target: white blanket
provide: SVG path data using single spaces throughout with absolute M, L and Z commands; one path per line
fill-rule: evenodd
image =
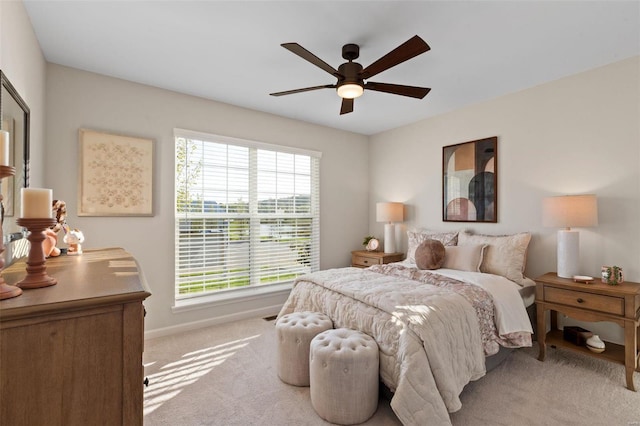
M 518 332 L 522 332 L 533 333 L 531 323 L 525 309 L 523 309 L 524 303 L 518 291 L 519 285 L 501 276 L 478 272 L 472 272 L 449 269 L 439 269 L 430 272 L 442 275 L 479 286 L 486 290 L 492 296 L 495 308 L 495 312 L 496 326 L 500 335 L 505 335 Z

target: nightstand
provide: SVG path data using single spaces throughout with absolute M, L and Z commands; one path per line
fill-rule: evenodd
M 351 266 L 364 268 L 378 264 L 384 264 L 402 261 L 404 256 L 404 253 L 388 253 L 373 251 L 360 250 L 358 251 L 351 251 L 352 255 Z
M 576 283 L 569 279 L 557 277 L 556 273 L 548 273 L 536 279 L 536 298 L 538 341 L 540 350 L 538 360 L 544 361 L 546 353 L 546 345 L 562 347 L 592 356 L 625 365 L 627 388 L 634 392 L 633 371 L 640 371 L 640 362 L 637 357 L 640 350 L 640 283 L 626 282 L 613 286 L 601 282 L 598 277 L 592 284 Z M 578 320 L 591 322 L 608 321 L 620 325 L 624 330 L 624 346 L 605 341 L 606 349 L 603 353 L 595 353 L 586 348 L 564 340 L 562 331 L 557 329 L 557 316 L 558 312 Z M 545 311 L 550 311 L 551 331 L 545 334 L 547 328 Z

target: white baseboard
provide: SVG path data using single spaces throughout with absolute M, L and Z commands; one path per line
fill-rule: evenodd
M 235 321 L 252 318 L 261 318 L 278 314 L 282 308 L 282 304 L 280 304 L 253 310 L 245 311 L 227 315 L 210 318 L 203 320 L 196 321 L 163 328 L 146 331 L 144 335 L 145 339 L 150 339 L 167 336 L 206 327 Z

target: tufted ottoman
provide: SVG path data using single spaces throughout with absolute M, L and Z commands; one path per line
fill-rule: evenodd
M 377 410 L 379 383 L 379 360 L 378 347 L 373 338 L 361 332 L 344 328 L 321 332 L 312 340 L 310 350 L 310 394 L 313 407 L 320 417 L 330 422 L 345 425 L 361 423 L 370 418 Z
M 309 350 L 311 340 L 319 333 L 333 328 L 333 324 L 330 318 L 325 314 L 312 312 L 295 312 L 282 316 L 276 323 L 276 331 L 278 342 L 278 375 L 283 382 L 298 386 L 309 386 Z

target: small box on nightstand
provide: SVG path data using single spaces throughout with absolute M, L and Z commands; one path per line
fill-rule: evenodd
M 585 329 L 578 326 L 565 326 L 563 332 L 563 336 L 564 340 L 568 341 L 576 345 L 581 346 L 586 346 L 586 340 L 594 334 L 590 331 Z

